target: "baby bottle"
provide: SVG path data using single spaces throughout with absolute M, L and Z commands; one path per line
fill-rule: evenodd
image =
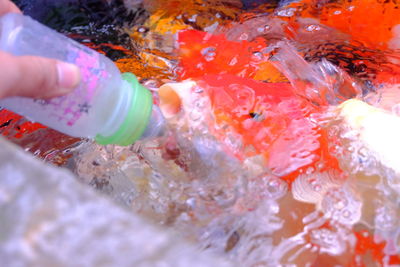
M 51 58 L 75 64 L 80 68 L 82 80 L 79 86 L 70 94 L 48 100 L 34 99 L 22 97 L 12 97 L 0 100 L 0 106 L 27 117 L 27 118 L 74 137 L 95 138 L 97 143 L 104 144 L 129 145 L 141 138 L 151 135 L 158 135 L 163 126 L 163 117 L 156 106 L 153 107 L 152 94 L 140 84 L 132 73 L 121 73 L 110 59 L 43 25 L 27 16 L 16 14 L 7 14 L 0 18 L 0 50 L 7 52 L 16 56 L 29 55 Z

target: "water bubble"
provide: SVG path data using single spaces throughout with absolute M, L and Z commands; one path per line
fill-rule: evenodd
M 193 121 L 197 121 L 201 119 L 203 115 L 202 112 L 197 111 L 199 110 L 192 110 L 189 115 L 190 119 Z
M 309 167 L 308 169 L 307 167 L 306 174 L 309 175 L 311 174 L 316 171 L 315 170 L 313 167 Z
M 314 246 L 312 244 L 308 243 L 305 245 L 305 246 L 306 249 L 310 249 Z
M 237 106 L 231 110 L 239 115 L 248 115 L 254 105 L 255 99 L 255 94 L 254 90 L 250 87 L 242 85 L 236 84 L 231 84 L 229 87 L 230 92 L 234 94 L 236 105 Z
M 204 92 L 204 89 L 200 86 L 195 86 L 194 91 L 195 93 L 200 94 Z
M 227 145 L 236 150 L 237 149 L 241 149 L 243 144 L 241 138 L 238 134 L 231 132 L 227 132 L 225 135 L 225 139 L 224 139 Z
M 224 189 L 226 190 L 220 190 L 215 194 L 214 194 L 213 198 L 219 206 L 224 207 L 229 207 L 233 205 L 236 201 L 238 197 L 238 194 L 236 190 L 230 190 Z
M 155 80 L 149 79 L 151 80 L 147 80 L 142 83 L 143 85 L 143 86 L 152 91 L 158 91 L 159 86 L 160 88 L 160 83 L 156 80 Z
M 245 40 L 248 40 L 249 36 L 247 33 L 242 33 L 239 38 L 239 40 L 243 40 L 241 41 Z
M 197 18 L 198 15 L 196 14 L 192 15 L 188 20 L 190 22 L 196 22 Z
M 334 15 L 338 15 L 342 13 L 340 10 L 337 10 L 333 12 Z
M 318 252 L 319 248 L 319 247 L 315 245 L 313 246 L 312 247 L 310 251 L 313 253 L 314 253 Z
M 272 27 L 268 25 L 264 25 L 266 26 L 260 27 L 257 28 L 257 32 L 261 33 L 264 34 L 262 33 L 267 33 L 271 28 Z
M 324 162 L 318 162 L 316 165 L 317 170 L 322 170 L 324 167 L 325 166 Z
M 358 151 L 358 160 L 362 163 L 366 162 L 370 159 L 368 149 L 365 147 L 361 147 Z
M 138 30 L 138 32 L 143 33 L 147 32 L 149 30 L 147 28 L 142 26 L 143 27 L 139 27 Z
M 346 244 L 344 242 L 340 237 L 338 233 L 332 231 L 327 229 L 317 229 L 312 231 L 311 232 L 311 242 L 319 247 L 320 252 L 325 253 L 327 253 L 331 255 L 339 255 L 343 253 L 346 248 Z
M 362 204 L 359 200 L 355 198 L 354 193 L 347 188 L 332 188 L 326 193 L 321 205 L 323 211 L 326 216 L 343 224 L 352 225 L 356 223 L 360 220 L 361 216 L 361 210 Z
M 317 192 L 321 191 L 323 187 L 321 185 L 317 184 L 315 185 L 313 185 L 313 190 Z
M 342 200 L 338 200 L 338 201 L 334 203 L 334 208 L 337 210 L 341 210 L 346 206 L 346 202 Z
M 202 48 L 201 53 L 204 57 L 207 62 L 209 62 L 215 59 L 216 53 L 215 54 L 216 48 L 214 47 L 208 47 L 203 49 Z
M 396 211 L 396 207 L 393 206 L 395 205 L 387 205 L 386 203 L 386 206 L 382 206 L 377 208 L 376 210 L 375 223 L 375 227 L 378 229 L 385 231 L 390 231 L 394 229 L 396 229 L 397 226 L 399 221 L 399 217 Z
M 273 199 L 275 200 L 280 198 L 284 196 L 288 190 L 288 186 L 286 182 L 279 178 L 275 176 L 268 174 L 264 174 L 260 176 L 255 178 L 250 182 L 249 187 L 252 192 L 260 196 L 261 197 L 268 199 Z
M 342 214 L 344 218 L 350 218 L 351 214 L 351 212 L 347 210 L 344 210 Z
M 280 10 L 277 12 L 276 13 L 277 16 L 286 17 L 291 17 L 295 14 L 293 13 L 297 10 L 294 8 L 288 8 L 286 9 Z
M 311 24 L 311 25 L 306 26 L 306 30 L 310 32 L 318 31 L 322 28 L 320 26 L 315 24 Z
M 264 55 L 260 52 L 253 52 L 252 57 L 253 60 L 256 61 L 262 61 L 264 57 Z
M 277 199 L 281 197 L 286 193 L 287 189 L 287 185 L 284 181 L 279 179 L 280 178 L 272 178 L 267 184 L 267 186 L 266 191 L 269 197 L 273 199 Z
M 236 65 L 238 61 L 237 56 L 236 56 L 233 58 L 232 59 L 229 63 L 230 66 L 232 66 Z
M 195 100 L 193 104 L 196 110 L 200 111 L 200 112 L 204 110 L 202 109 L 206 106 L 205 99 L 201 98 L 203 99 L 199 99 Z

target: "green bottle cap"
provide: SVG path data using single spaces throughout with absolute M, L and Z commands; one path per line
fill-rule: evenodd
M 133 92 L 132 102 L 129 110 L 124 121 L 120 127 L 113 135 L 105 137 L 106 136 L 97 135 L 95 139 L 98 144 L 104 145 L 113 144 L 123 146 L 131 145 L 141 137 L 146 129 L 151 117 L 153 101 L 151 92 L 142 86 L 134 75 L 130 73 L 122 73 L 122 78 L 130 84 L 132 88 Z

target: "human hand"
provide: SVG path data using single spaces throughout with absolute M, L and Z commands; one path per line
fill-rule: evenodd
M 77 87 L 80 81 L 80 71 L 77 66 L 56 60 L 32 56 L 14 56 L 4 52 L 0 51 L 0 98 L 15 96 L 20 96 L 36 98 L 50 98 L 67 94 Z M 8 0 L 0 0 L 0 16 L 10 12 L 21 13 L 17 6 Z

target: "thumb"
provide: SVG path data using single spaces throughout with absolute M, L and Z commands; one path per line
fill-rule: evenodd
M 80 81 L 80 71 L 78 67 L 71 64 L 51 59 L 29 56 L 14 56 L 0 51 L 0 98 L 12 96 L 20 96 L 36 98 L 50 98 L 67 94 L 77 87 Z
M 17 13 L 21 13 L 21 12 L 17 6 L 12 2 L 9 0 L 0 0 L 0 15 L 2 15 L 11 12 Z

